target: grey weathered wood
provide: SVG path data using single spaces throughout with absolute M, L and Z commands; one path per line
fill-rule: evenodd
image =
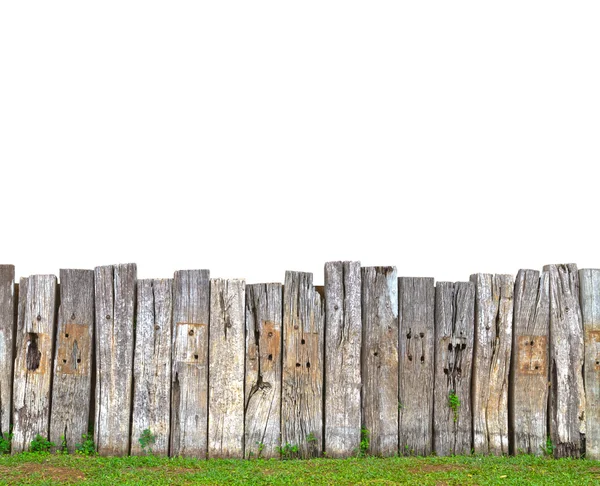
M 381 456 L 390 456 L 398 453 L 398 412 L 402 405 L 398 399 L 398 279 L 395 267 L 363 267 L 361 271 L 362 295 L 363 340 L 362 351 L 362 378 L 363 382 L 362 399 L 362 426 L 367 429 L 370 435 L 369 454 Z
M 430 455 L 432 448 L 434 378 L 434 319 L 435 291 L 433 278 L 420 278 L 400 277 L 399 285 L 399 401 L 402 405 L 399 409 L 399 452 L 421 455 Z
M 435 453 L 440 456 L 470 454 L 472 449 L 471 383 L 474 339 L 475 288 L 473 282 L 437 282 L 436 287 L 435 320 L 435 348 L 434 423 L 433 440 Z M 455 412 L 450 406 L 450 395 L 455 394 L 460 403 Z
M 475 453 L 500 455 L 509 453 L 508 412 L 508 403 L 509 373 L 512 343 L 512 329 L 514 282 L 512 275 L 475 274 L 471 276 L 471 280 L 475 285 L 476 291 L 474 361 L 473 366 L 473 444 Z
M 325 429 L 325 451 L 328 457 L 346 457 L 355 455 L 360 446 L 361 416 L 361 367 L 360 363 L 362 335 L 361 296 L 361 271 L 360 262 L 350 262 L 329 262 L 325 264 L 325 386 L 325 407 L 324 411 Z
M 283 359 L 282 382 L 282 444 L 284 448 L 286 444 L 299 447 L 299 457 L 317 457 L 322 453 L 323 397 L 323 373 L 324 311 L 321 296 L 312 285 L 312 274 L 308 273 L 287 271 L 285 275 L 283 315 Z
M 281 430 L 281 395 L 282 361 L 282 285 L 278 283 L 246 285 L 246 364 L 245 387 L 245 458 L 260 457 L 266 458 L 279 457 Z
M 241 279 L 211 279 L 209 340 L 210 344 L 209 359 L 209 409 L 208 432 L 208 457 L 213 458 L 243 458 L 244 420 L 244 379 L 245 357 L 245 281 Z
M 600 460 L 600 269 L 583 269 L 579 272 L 580 284 L 580 300 L 583 320 L 584 336 L 584 364 L 585 374 L 584 378 L 586 403 L 585 418 L 586 459 Z
M 208 330 L 210 306 L 210 282 L 208 270 L 184 270 L 175 272 L 174 283 L 173 334 L 171 388 L 171 439 L 170 452 L 171 456 L 206 458 L 208 434 L 208 343 L 209 335 Z
M 94 435 L 98 452 L 103 455 L 128 455 L 130 448 L 130 427 L 132 396 L 132 374 L 134 343 L 134 322 L 135 308 L 136 264 L 120 264 L 112 266 L 95 267 L 95 282 L 96 368 L 97 372 L 96 381 L 95 414 Z
M 0 437 L 9 432 L 11 413 L 12 389 L 13 366 L 14 362 L 13 349 L 15 338 L 15 310 L 14 287 L 15 269 L 13 265 L 0 265 Z
M 52 386 L 52 407 L 50 421 L 50 439 L 58 447 L 63 445 L 63 438 L 70 453 L 75 452 L 75 445 L 82 442 L 82 435 L 88 433 L 89 427 L 91 396 L 93 334 L 94 330 L 94 270 L 74 270 L 60 269 L 60 302 L 58 317 L 54 371 Z
M 16 358 L 14 368 L 13 394 L 14 404 L 12 454 L 29 449 L 31 441 L 39 434 L 45 437 L 49 437 L 49 422 L 53 349 L 53 339 L 56 326 L 57 281 L 55 275 L 36 275 L 21 279 L 20 286 L 18 322 L 16 336 Z
M 139 439 L 148 428 L 155 437 L 155 443 L 149 447 L 154 455 L 167 456 L 169 451 L 170 424 L 171 351 L 172 337 L 173 279 L 138 280 L 137 293 L 136 334 L 133 371 L 134 380 L 131 443 L 131 455 L 140 455 L 145 453 Z
M 579 457 L 581 452 L 581 434 L 585 433 L 585 397 L 582 368 L 584 364 L 584 343 L 582 318 L 579 300 L 579 279 L 576 265 L 572 264 L 546 265 L 543 270 L 549 272 L 550 282 L 550 385 L 549 414 L 550 436 L 554 446 L 555 457 Z
M 514 297 L 513 346 L 511 390 L 510 394 L 513 423 L 511 427 L 514 452 L 541 455 L 547 439 L 547 425 L 548 373 L 549 319 L 549 277 L 546 271 L 540 276 L 539 271 L 529 270 L 520 270 L 516 279 Z

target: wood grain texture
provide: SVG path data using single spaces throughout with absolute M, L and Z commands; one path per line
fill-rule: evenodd
M 436 286 L 435 319 L 435 356 L 434 417 L 433 443 L 436 454 L 440 456 L 470 454 L 472 449 L 471 383 L 474 340 L 475 288 L 473 282 L 438 282 Z M 450 406 L 450 395 L 455 394 L 460 403 L 455 411 Z
M 282 285 L 278 283 L 246 285 L 246 363 L 245 386 L 245 458 L 270 458 L 279 457 L 279 452 L 281 433 L 281 390 L 282 368 Z
M 145 430 L 149 429 L 155 438 L 155 443 L 149 447 L 154 455 L 167 456 L 169 452 L 170 426 L 171 351 L 172 339 L 173 279 L 144 279 L 137 282 L 137 294 L 136 334 L 133 371 L 134 380 L 131 443 L 131 455 L 142 455 L 144 451 L 139 440 Z
M 398 453 L 398 411 L 402 406 L 398 399 L 398 279 L 395 267 L 363 267 L 361 271 L 363 334 L 362 361 L 362 378 L 363 382 L 362 401 L 362 426 L 368 430 L 370 435 L 369 454 L 380 456 L 392 456 Z
M 519 270 L 516 280 L 514 295 L 513 348 L 511 391 L 510 395 L 513 423 L 511 427 L 514 452 L 541 455 L 547 439 L 547 408 L 549 371 L 548 367 L 549 337 L 549 314 L 550 310 L 549 295 L 549 277 L 547 271 L 542 274 L 534 270 Z
M 551 384 L 549 406 L 549 416 L 550 434 L 554 447 L 554 457 L 579 457 L 581 453 L 581 440 L 585 430 L 585 396 L 582 370 L 584 363 L 584 342 L 582 317 L 579 299 L 579 278 L 576 264 L 546 265 L 543 270 L 549 272 L 550 284 L 550 365 Z
M 471 281 L 475 284 L 476 292 L 475 323 L 475 338 L 473 372 L 473 442 L 475 453 L 500 455 L 509 453 L 508 413 L 508 397 L 510 362 L 511 357 L 514 281 L 511 275 L 476 274 L 471 276 Z
M 399 408 L 399 452 L 420 455 L 430 455 L 432 448 L 434 378 L 434 319 L 435 291 L 433 278 L 420 278 L 400 277 L 399 282 L 399 400 L 403 407 Z
M 285 275 L 283 311 L 283 359 L 282 382 L 282 445 L 288 444 L 298 447 L 300 457 L 317 457 L 321 455 L 323 442 L 322 428 L 323 424 L 323 376 L 324 310 L 321 296 L 312 285 L 312 273 L 286 271 Z
M 134 322 L 137 272 L 135 263 L 95 267 L 96 371 L 95 424 L 94 428 L 95 442 L 100 455 L 118 456 L 127 455 L 130 450 L 130 427 L 132 396 L 132 375 L 134 344 Z
M 210 334 L 209 369 L 209 409 L 208 432 L 208 457 L 213 458 L 243 458 L 244 420 L 244 379 L 245 357 L 245 281 L 241 279 L 212 279 L 210 283 Z
M 82 443 L 82 435 L 89 432 L 91 393 L 92 367 L 92 353 L 94 326 L 94 270 L 76 270 L 60 269 L 60 306 L 59 306 L 52 392 L 52 407 L 50 421 L 50 439 L 57 447 L 62 446 L 63 437 L 70 453 L 74 453 L 76 444 Z
M 15 341 L 15 304 L 14 287 L 15 269 L 13 265 L 0 265 L 0 438 L 4 434 L 8 434 L 10 425 L 11 417 L 12 385 L 14 359 L 13 352 L 13 348 Z
M 324 411 L 325 429 L 325 451 L 328 457 L 340 458 L 355 455 L 359 449 L 361 437 L 361 362 L 362 326 L 361 303 L 361 269 L 360 262 L 326 262 L 324 271 L 325 283 L 325 407 Z
M 208 434 L 208 343 L 209 335 L 208 330 L 210 307 L 210 279 L 208 270 L 184 270 L 175 272 L 174 287 L 173 330 L 171 404 L 171 441 L 170 452 L 171 456 L 206 458 Z
M 20 280 L 19 310 L 16 337 L 16 358 L 14 368 L 13 396 L 14 404 L 12 454 L 28 450 L 31 442 L 38 433 L 48 439 L 49 429 L 53 351 L 53 341 L 56 325 L 57 281 L 55 275 L 35 275 Z
M 584 333 L 584 375 L 586 406 L 585 410 L 586 428 L 585 438 L 586 442 L 586 459 L 600 460 L 600 269 L 583 269 L 579 271 L 580 287 L 580 300 L 582 313 Z

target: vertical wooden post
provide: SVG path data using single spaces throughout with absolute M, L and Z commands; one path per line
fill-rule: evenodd
M 600 269 L 583 269 L 579 271 L 580 285 L 580 299 L 582 312 L 585 342 L 584 348 L 585 352 L 584 363 L 585 374 L 584 378 L 586 403 L 585 413 L 586 423 L 585 437 L 586 441 L 586 459 L 600 460 Z
M 283 337 L 282 406 L 282 448 L 289 444 L 292 448 L 297 446 L 299 457 L 319 457 L 322 451 L 323 397 L 323 374 L 324 312 L 320 294 L 315 289 L 312 284 L 312 274 L 308 273 L 287 271 L 285 275 L 284 294 Z
M 549 374 L 548 370 L 549 320 L 550 305 L 549 300 L 549 280 L 547 272 L 543 273 L 540 280 L 540 273 L 533 270 L 519 270 L 515 285 L 513 354 L 511 379 L 512 439 L 514 452 L 541 455 L 547 439 L 547 407 Z
M 473 282 L 438 282 L 436 286 L 435 321 L 435 356 L 434 429 L 434 451 L 440 456 L 470 454 L 472 449 L 471 383 L 474 335 L 475 288 Z
M 435 292 L 433 278 L 418 278 L 400 277 L 399 283 L 399 402 L 403 405 L 399 410 L 399 447 L 401 453 L 423 455 L 429 455 L 432 449 L 433 402 L 434 386 L 434 320 Z
M 403 406 L 398 399 L 398 279 L 395 267 L 362 267 L 362 306 L 363 326 L 362 371 L 363 386 L 362 395 L 362 424 L 370 435 L 369 453 L 378 456 L 392 456 L 398 453 L 398 412 Z
M 147 429 L 155 436 L 155 443 L 149 446 L 153 454 L 166 457 L 169 451 L 170 423 L 171 350 L 172 338 L 173 279 L 146 279 L 137 281 L 137 303 L 136 334 L 133 373 L 134 379 L 131 448 L 131 455 L 140 455 L 144 453 L 140 439 Z
M 554 447 L 554 457 L 579 457 L 581 453 L 581 435 L 585 433 L 585 396 L 583 380 L 584 346 L 582 317 L 579 299 L 579 278 L 576 264 L 546 265 L 543 270 L 549 272 L 550 282 L 550 336 L 551 382 L 549 414 L 550 434 Z
M 208 434 L 208 332 L 210 299 L 210 283 L 208 270 L 185 270 L 175 272 L 174 289 L 172 372 L 171 377 L 172 381 L 171 392 L 172 399 L 171 412 L 171 441 L 170 452 L 171 456 L 206 458 Z
M 360 363 L 362 335 L 361 296 L 361 271 L 360 262 L 330 262 L 325 264 L 325 405 L 324 415 L 325 427 L 325 451 L 328 457 L 348 457 L 355 454 L 359 449 L 361 438 L 361 403 L 360 399 L 361 385 L 361 367 Z
M 245 281 L 240 279 L 211 279 L 210 310 L 209 390 L 208 451 L 209 458 L 243 458 L 244 420 L 244 376 L 245 354 Z
M 89 427 L 91 396 L 92 362 L 92 352 L 94 325 L 94 270 L 72 270 L 60 269 L 60 299 L 52 391 L 52 406 L 50 422 L 50 440 L 56 444 L 57 448 L 63 445 L 63 438 L 69 452 L 74 453 L 76 444 L 82 442 L 82 435 L 88 433 Z
M 476 288 L 475 337 L 473 372 L 473 429 L 475 453 L 500 455 L 509 453 L 508 426 L 508 405 L 509 371 L 511 355 L 514 281 L 511 275 L 476 274 L 470 277 Z
M 95 441 L 98 452 L 102 455 L 120 456 L 130 454 L 130 427 L 132 396 L 132 374 L 134 343 L 136 271 L 135 263 L 95 267 L 95 312 L 96 334 L 96 370 Z
M 18 324 L 16 336 L 16 357 L 14 369 L 14 381 L 13 386 L 14 408 L 12 454 L 28 450 L 31 442 L 37 434 L 47 438 L 49 434 L 49 422 L 53 349 L 53 341 L 56 324 L 56 305 L 57 281 L 55 275 L 35 275 L 20 280 Z
M 246 364 L 245 387 L 245 458 L 268 458 L 279 457 L 279 451 L 281 432 L 281 390 L 282 368 L 282 285 L 278 283 L 250 285 L 246 286 Z
M 14 361 L 13 350 L 15 335 L 15 311 L 14 288 L 15 269 L 13 265 L 0 265 L 0 437 L 9 432 L 11 413 L 13 367 Z

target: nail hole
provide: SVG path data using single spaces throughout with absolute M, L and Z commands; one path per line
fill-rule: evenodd
M 296 325 L 298 324 L 294 325 L 294 329 L 298 329 L 298 325 Z
M 310 362 L 307 362 L 306 365 L 307 368 L 310 368 Z
M 159 330 L 160 328 L 160 326 L 159 325 L 155 325 L 155 330 Z
M 452 348 L 452 344 L 450 344 L 452 343 L 448 344 L 448 350 L 450 350 L 451 352 Z
M 444 374 L 447 375 L 448 375 L 448 368 L 444 368 Z
M 268 337 L 272 337 L 273 335 L 272 331 L 271 333 L 270 331 L 268 334 Z
M 466 344 L 464 343 L 462 343 L 460 349 L 462 350 L 466 349 Z
M 198 357 L 198 354 L 195 354 L 194 356 L 194 360 L 195 358 L 197 361 Z
M 596 365 L 600 365 L 600 361 L 596 361 Z
M 408 355 L 408 360 L 411 361 L 412 361 L 412 355 Z
M 305 343 L 305 339 L 302 339 L 301 342 L 302 345 L 306 344 Z
M 81 359 L 79 357 L 77 360 L 77 363 L 81 363 Z
M 411 337 L 411 332 L 407 333 L 407 339 L 410 339 Z
M 194 334 L 194 330 L 192 329 L 190 329 L 188 333 L 189 336 L 193 336 Z
M 110 315 L 106 315 L 106 319 L 109 320 L 111 319 L 111 316 Z
M 374 356 L 377 357 L 378 356 L 378 352 L 374 352 Z
M 539 366 L 535 366 L 535 370 L 538 370 L 539 368 Z
M 335 311 L 339 310 L 339 306 L 338 305 L 334 305 L 334 310 L 337 310 Z
M 69 336 L 69 335 L 67 332 L 65 335 L 65 338 L 68 338 Z
M 68 361 L 65 359 L 62 360 L 64 364 L 65 363 Z
M 424 337 L 424 333 L 422 332 L 419 334 L 422 339 Z
M 37 319 L 37 321 L 41 321 L 42 317 L 41 319 L 41 315 L 38 314 Z
M 425 360 L 424 356 L 421 356 L 420 360 L 422 361 L 420 362 L 424 362 Z
M 296 363 L 296 366 L 297 368 L 301 366 L 301 364 L 300 363 Z
M 533 346 L 534 342 L 532 341 L 534 340 L 530 341 L 530 345 Z
M 272 360 L 273 359 L 273 355 L 271 354 L 268 355 L 268 360 Z

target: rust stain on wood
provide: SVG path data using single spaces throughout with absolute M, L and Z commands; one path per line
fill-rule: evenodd
M 585 342 L 586 347 L 591 350 L 595 350 L 594 369 L 596 371 L 600 371 L 600 330 L 587 330 L 585 337 L 586 337 Z
M 517 369 L 520 374 L 529 375 L 543 375 L 547 374 L 547 336 L 517 336 L 518 358 Z
M 71 323 L 65 325 L 64 335 L 59 336 L 57 356 L 58 362 L 56 366 L 57 373 L 76 375 L 87 375 L 89 368 L 89 363 L 87 359 L 82 358 L 82 356 L 88 356 L 88 351 L 91 345 L 90 340 L 90 333 L 89 326 L 85 325 Z

